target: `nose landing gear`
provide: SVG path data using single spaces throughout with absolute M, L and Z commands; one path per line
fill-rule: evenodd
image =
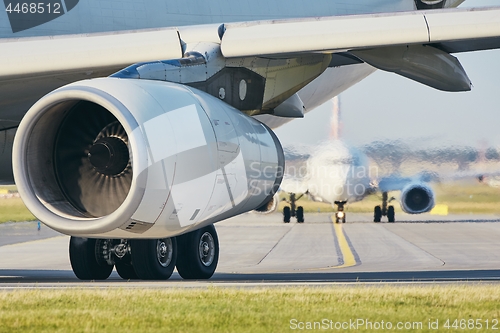
M 346 201 L 334 201 L 334 203 L 337 207 L 337 211 L 335 214 L 335 223 L 345 223 L 346 221 L 346 215 L 344 211 L 344 205 L 348 202 Z
M 297 198 L 295 193 L 289 193 L 289 200 L 284 199 L 283 197 L 283 201 L 287 202 L 290 206 L 285 206 L 283 210 L 283 219 L 284 223 L 289 223 L 291 218 L 292 217 L 296 217 L 298 223 L 303 223 L 304 221 L 304 211 L 302 206 L 300 206 L 296 207 L 296 201 L 298 201 L 304 194 L 299 195 Z
M 388 222 L 392 222 L 391 223 L 395 222 L 395 215 L 394 206 L 390 205 L 388 207 L 388 203 L 389 203 L 395 199 L 392 197 L 388 200 L 388 193 L 383 191 L 382 196 L 382 205 L 380 206 L 375 206 L 374 209 L 374 222 L 381 222 L 381 217 L 383 216 L 387 216 Z

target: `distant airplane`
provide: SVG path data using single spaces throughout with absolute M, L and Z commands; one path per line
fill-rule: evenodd
M 14 181 L 27 208 L 47 226 L 71 236 L 69 252 L 72 268 L 78 279 L 107 279 L 114 267 L 123 279 L 168 280 L 175 268 L 184 279 L 208 279 L 214 274 L 219 258 L 219 245 L 214 223 L 265 206 L 272 201 L 283 177 L 284 153 L 272 128 L 304 115 L 379 69 L 388 71 L 443 91 L 470 91 L 472 84 L 461 64 L 452 54 L 500 48 L 500 8 L 456 9 L 463 0 L 313 0 L 192 1 L 166 0 L 130 1 L 102 0 L 66 0 L 36 3 L 4 0 L 5 11 L 0 11 L 0 161 L 0 182 Z M 316 157 L 336 163 L 340 157 L 326 154 Z M 407 189 L 408 195 L 428 193 L 420 187 Z M 320 190 L 326 201 L 339 199 Z M 341 169 L 353 162 L 340 160 Z
M 399 198 L 402 210 L 410 214 L 418 214 L 429 212 L 435 206 L 434 193 L 429 184 L 431 179 L 425 173 L 409 177 L 392 176 L 377 178 L 377 169 L 369 165 L 368 157 L 360 151 L 348 146 L 340 140 L 331 140 L 323 143 L 314 149 L 306 162 L 304 170 L 297 172 L 302 175 L 298 177 L 286 176 L 281 185 L 281 190 L 294 195 L 289 201 L 297 205 L 294 199 L 302 194 L 306 194 L 314 201 L 329 203 L 337 208 L 336 217 L 336 223 L 346 222 L 346 213 L 344 209 L 344 204 L 363 200 L 367 195 L 379 192 L 382 196 L 382 204 L 374 207 L 374 222 L 380 222 L 382 216 L 386 216 L 389 222 L 395 222 L 395 215 L 394 206 L 388 204 L 395 198 L 389 198 L 388 192 L 401 191 Z M 290 215 L 295 217 L 293 207 L 288 207 L 283 211 L 284 222 L 290 222 Z M 303 213 L 298 213 L 297 222 L 304 222 Z M 298 205 L 297 212 L 303 212 L 302 208 Z

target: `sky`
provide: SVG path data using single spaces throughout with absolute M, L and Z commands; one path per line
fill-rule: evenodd
M 351 145 L 358 146 L 377 140 L 388 141 L 399 140 L 422 147 L 431 147 L 457 145 L 466 145 L 476 147 L 487 145 L 500 148 L 500 50 L 465 53 L 456 55 L 467 72 L 474 86 L 471 92 L 461 93 L 449 93 L 436 90 L 394 74 L 378 71 L 340 95 L 342 119 L 342 138 Z M 312 144 L 328 139 L 330 118 L 332 103 L 328 102 L 308 113 L 304 119 L 297 119 L 277 129 L 276 132 L 284 146 L 301 143 Z M 500 0 L 468 0 L 460 7 L 500 6 Z

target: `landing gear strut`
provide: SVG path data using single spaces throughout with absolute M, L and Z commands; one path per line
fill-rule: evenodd
M 115 247 L 114 255 L 115 254 L 117 260 L 115 260 L 115 267 L 117 272 L 121 278 L 128 280 L 133 279 L 137 279 L 139 278 L 133 267 L 132 263 L 131 250 L 130 241 L 125 240 Z
M 213 274 L 217 266 L 219 254 L 219 246 L 217 234 L 214 226 L 210 225 L 177 237 L 158 239 L 96 239 L 71 237 L 69 250 L 71 265 L 76 276 L 82 280 L 104 280 L 109 277 L 114 266 L 122 279 L 167 280 L 171 276 L 175 267 L 183 279 L 209 279 Z
M 289 193 L 289 200 L 285 200 L 287 199 L 283 198 L 283 201 L 285 201 L 291 206 L 285 206 L 283 210 L 283 219 L 284 223 L 289 223 L 291 218 L 292 217 L 296 217 L 298 223 L 303 223 L 304 221 L 304 211 L 302 206 L 300 206 L 296 207 L 296 201 L 297 201 L 302 198 L 303 194 L 297 197 L 295 193 Z
M 375 206 L 374 209 L 374 222 L 380 222 L 382 216 L 387 216 L 388 222 L 395 222 L 395 215 L 394 206 L 390 205 L 388 207 L 388 203 L 389 203 L 395 199 L 392 197 L 388 200 L 388 193 L 383 191 L 382 196 L 382 205 L 380 206 Z
M 345 223 L 346 221 L 346 215 L 344 211 L 344 205 L 348 202 L 346 201 L 334 201 L 334 203 L 337 207 L 337 211 L 335 214 L 335 222 L 338 223 Z

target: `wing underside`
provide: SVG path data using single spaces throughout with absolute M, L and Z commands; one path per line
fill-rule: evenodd
M 222 53 L 227 57 L 238 57 L 258 54 L 263 55 L 272 55 L 293 54 L 303 52 L 327 52 L 331 53 L 410 44 L 431 45 L 451 53 L 500 48 L 500 8 L 485 8 L 483 9 L 451 9 L 381 14 L 360 15 L 293 20 L 251 22 L 226 25 L 221 45 Z
M 297 90 L 306 85 L 329 66 L 324 62 L 331 58 L 330 66 L 346 66 L 354 63 L 365 62 L 377 68 L 394 72 L 438 89 L 450 91 L 470 91 L 471 83 L 460 63 L 450 53 L 500 48 L 500 8 L 481 9 L 450 9 L 380 14 L 341 16 L 238 23 L 225 25 L 216 25 L 80 35 L 71 35 L 52 37 L 9 39 L 0 40 L 0 64 L 0 129 L 15 127 L 29 107 L 43 95 L 62 85 L 82 79 L 109 75 L 131 64 L 161 60 L 180 59 L 185 56 L 186 48 L 200 42 L 208 42 L 216 46 L 227 66 L 254 66 L 268 60 L 273 63 L 273 71 L 277 73 L 281 60 L 291 59 L 305 68 L 307 63 L 315 63 L 314 71 L 305 76 L 301 82 L 290 82 L 294 65 L 289 61 L 287 74 L 282 77 Z M 251 114 L 267 113 L 288 98 L 296 92 L 290 88 L 287 93 L 260 103 L 264 106 L 261 111 L 254 109 Z M 194 68 L 187 64 L 187 73 Z M 210 65 L 208 57 L 204 68 Z M 301 112 L 300 103 L 296 103 Z
M 8 39 L 0 40 L 0 61 L 3 65 L 0 71 L 0 80 L 37 75 L 55 75 L 62 72 L 84 70 L 88 71 L 110 67 L 125 66 L 138 62 L 181 58 L 183 53 L 184 34 L 188 35 L 191 40 L 196 39 L 195 33 L 200 35 L 199 41 L 208 41 L 206 36 L 210 34 L 210 43 L 219 34 L 221 52 L 225 58 L 246 57 L 288 57 L 299 54 L 320 52 L 334 54 L 338 53 L 405 45 L 429 45 L 451 53 L 500 48 L 500 7 L 480 9 L 450 9 L 380 14 L 357 15 L 235 23 L 220 26 L 216 25 L 199 26 L 195 29 L 185 28 L 175 28 L 109 33 L 32 38 Z

